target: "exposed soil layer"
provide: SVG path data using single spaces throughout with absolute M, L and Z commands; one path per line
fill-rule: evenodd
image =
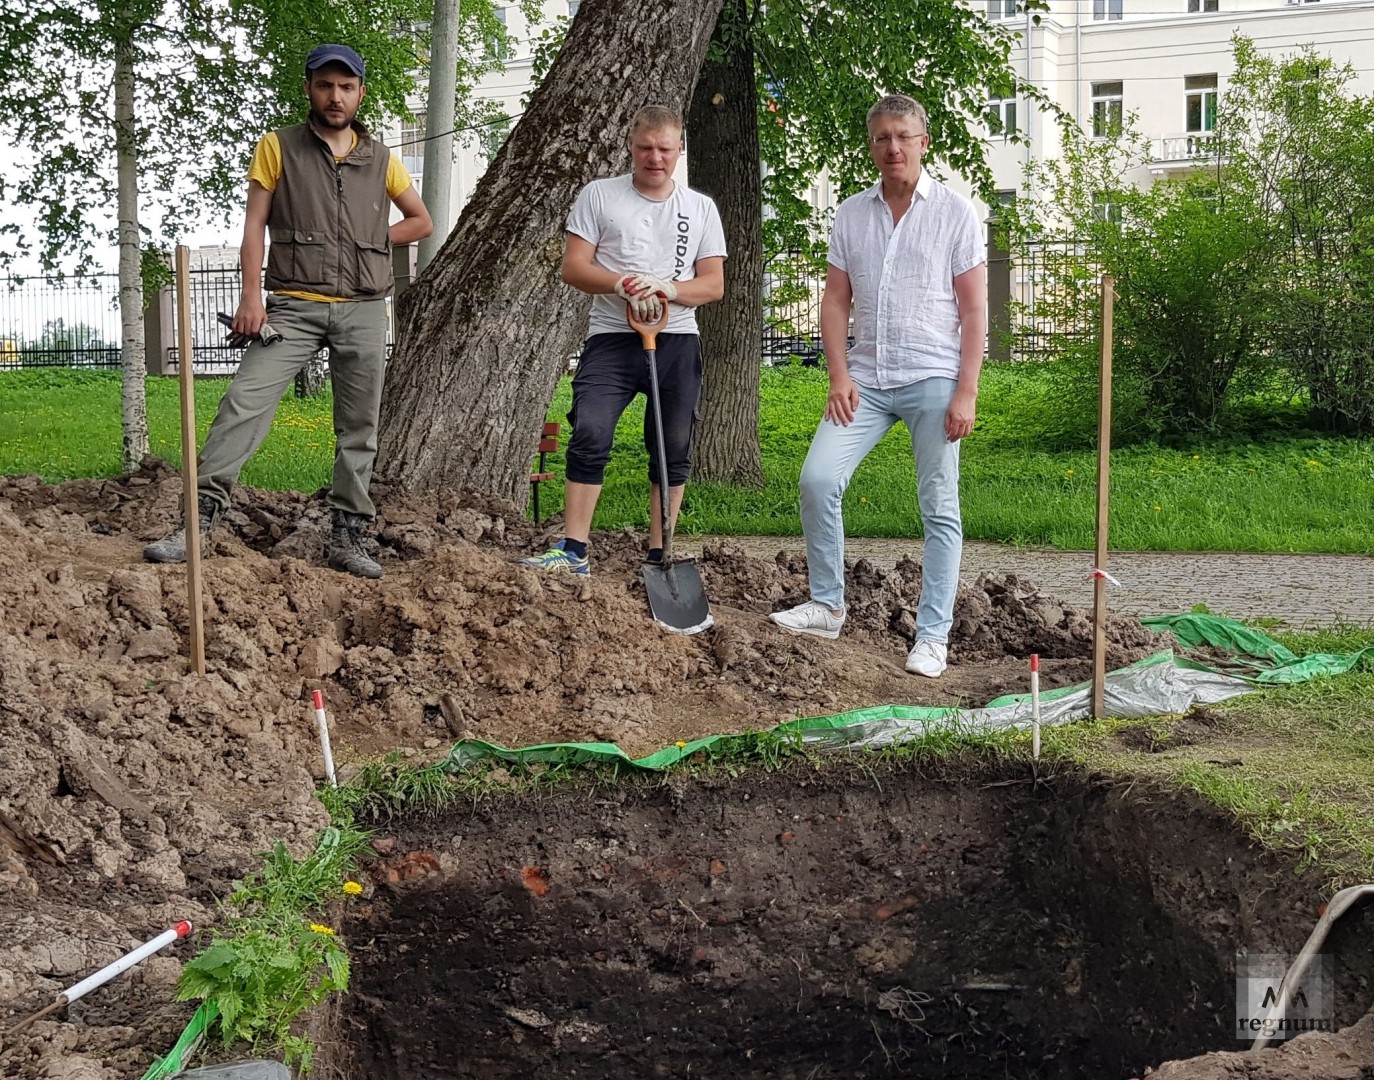
M 733 782 L 664 784 L 575 794 L 405 828 L 391 858 L 373 871 L 381 885 L 348 925 L 358 975 L 342 1024 L 352 1053 L 334 1058 L 335 1075 L 372 1080 L 526 1076 L 824 1078 L 1125 1078 L 1173 1057 L 1242 1046 L 1235 1037 L 1235 951 L 1294 951 L 1310 929 L 1318 897 L 1300 895 L 1276 860 L 1254 848 L 1213 809 L 1064 775 L 1034 782 L 1022 769 L 956 771 L 943 765 L 935 775 L 913 768 L 751 775 Z M 1371 1003 L 1368 917 L 1341 929 L 1341 1025 L 1353 1023 Z M 1350 1036 L 1331 1038 L 1324 1065 L 1349 1065 Z M 430 870 L 410 879 L 386 872 L 405 858 Z M 1328 1076 L 1319 1054 L 1304 1076 Z
M 1085 677 L 1090 645 L 1085 617 L 1017 578 L 989 576 L 961 587 L 948 674 L 935 683 L 901 671 L 920 573 L 914 564 L 883 572 L 861 562 L 850 569 L 852 620 L 837 643 L 785 635 L 765 620 L 768 611 L 803 598 L 804 567 L 715 548 L 702 560 L 719 626 L 691 639 L 660 633 L 648 619 L 638 572 L 641 536 L 597 536 L 593 585 L 540 577 L 516 564 L 548 539 L 508 508 L 469 501 L 406 501 L 382 491 L 378 537 L 387 577 L 378 583 L 346 578 L 321 565 L 328 510 L 321 497 L 240 490 L 204 564 L 208 677 L 187 675 L 185 569 L 144 564 L 139 549 L 175 525 L 181 480 L 163 467 L 127 478 L 46 486 L 32 479 L 0 479 L 0 931 L 0 1031 L 94 969 L 183 918 L 205 926 L 232 885 L 276 839 L 301 855 L 326 821 L 313 790 L 321 775 L 309 690 L 325 690 L 341 765 L 393 749 L 416 759 L 442 756 L 455 738 L 470 735 L 509 745 L 566 740 L 611 740 L 635 755 L 700 735 L 763 727 L 792 717 L 884 703 L 977 704 L 1026 687 L 1025 653 L 1040 651 L 1046 688 Z M 172 1040 L 190 1011 L 171 1002 L 173 984 L 196 943 L 183 943 L 0 1048 L 0 1075 L 28 1080 L 109 1080 L 138 1075 Z M 1162 644 L 1133 620 L 1113 622 L 1111 663 L 1128 662 Z

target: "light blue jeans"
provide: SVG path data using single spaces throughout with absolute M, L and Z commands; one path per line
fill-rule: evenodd
M 925 541 L 922 586 L 916 620 L 918 638 L 946 643 L 951 625 L 961 559 L 962 529 L 959 499 L 959 443 L 946 439 L 945 416 L 957 384 L 955 379 L 934 376 L 899 388 L 881 390 L 859 387 L 860 403 L 848 427 L 822 420 L 806 457 L 800 480 L 800 504 L 807 548 L 811 599 L 834 610 L 844 607 L 844 530 L 841 500 L 858 465 L 898 421 L 904 422 L 910 434 L 917 470 L 917 490 Z

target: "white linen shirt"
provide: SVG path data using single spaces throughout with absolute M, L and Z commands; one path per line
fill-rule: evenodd
M 986 261 L 983 232 L 972 203 L 933 178 L 923 169 L 910 207 L 894 227 L 890 209 L 882 197 L 882 182 L 844 201 L 837 210 L 829 246 L 828 262 L 848 275 L 853 294 L 853 346 L 848 353 L 849 377 L 860 386 L 877 389 L 899 388 L 930 377 L 958 378 L 960 362 L 960 321 L 953 279 Z

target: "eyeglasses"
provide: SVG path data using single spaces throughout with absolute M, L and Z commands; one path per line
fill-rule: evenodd
M 926 137 L 926 132 L 913 134 L 884 135 L 876 137 L 870 137 L 870 142 L 874 147 L 885 148 L 896 142 L 899 146 L 910 146 L 920 139 Z

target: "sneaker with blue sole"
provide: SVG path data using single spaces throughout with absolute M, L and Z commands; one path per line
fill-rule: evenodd
M 522 565 L 546 572 L 565 572 L 579 576 L 588 576 L 590 572 L 589 558 L 585 556 L 579 557 L 565 550 L 561 541 L 545 552 L 522 560 Z

